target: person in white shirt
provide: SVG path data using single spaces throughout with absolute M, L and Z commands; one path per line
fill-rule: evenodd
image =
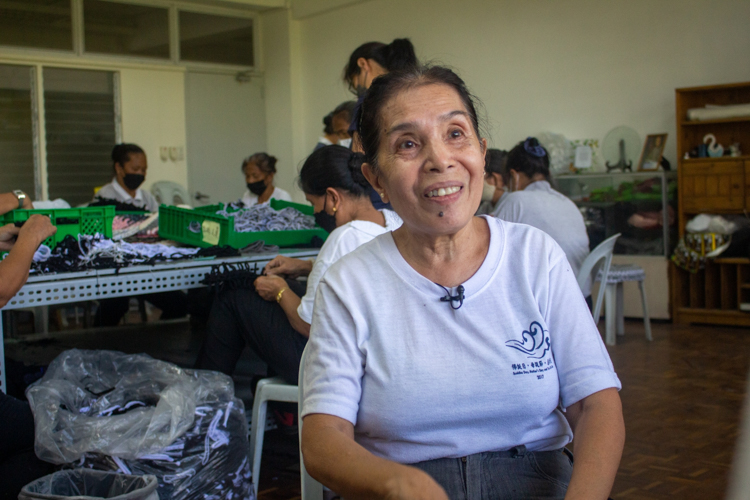
M 124 143 L 114 146 L 111 154 L 115 176 L 112 182 L 102 187 L 94 197 L 93 202 L 112 201 L 129 204 L 149 212 L 158 212 L 159 206 L 154 197 L 147 191 L 139 187 L 145 180 L 148 167 L 146 155 L 142 148 L 135 144 Z M 161 310 L 160 320 L 184 318 L 188 313 L 186 294 L 181 291 L 166 292 L 146 295 L 142 297 Z M 99 300 L 99 305 L 94 321 L 94 326 L 114 326 L 119 324 L 129 307 L 129 297 L 118 297 Z
M 148 166 L 145 152 L 138 145 L 125 143 L 114 146 L 112 153 L 113 168 L 115 172 L 115 176 L 112 181 L 101 188 L 94 197 L 93 201 L 108 200 L 114 200 L 121 203 L 127 203 L 144 209 L 148 212 L 158 212 L 159 206 L 154 197 L 147 191 L 140 188 L 146 177 Z
M 614 480 L 624 444 L 624 426 L 618 390 L 621 386 L 564 253 L 552 238 L 537 229 L 474 214 L 482 197 L 486 140 L 481 138 L 473 99 L 462 80 L 448 68 L 430 67 L 386 74 L 374 80 L 363 103 L 359 131 L 365 155 L 364 174 L 383 199 L 389 201 L 404 222 L 399 229 L 379 236 L 332 264 L 318 285 L 303 375 L 301 447 L 307 472 L 344 498 L 387 498 L 392 499 L 607 498 Z M 564 446 L 574 438 L 575 465 Z
M 262 152 L 251 155 L 243 161 L 241 169 L 244 175 L 248 189 L 244 194 L 241 200 L 245 207 L 249 207 L 258 204 L 268 203 L 272 198 L 283 201 L 292 201 L 291 197 L 288 192 L 282 189 L 275 187 L 273 183 L 274 177 L 277 171 L 276 168 L 277 158 Z
M 317 150 L 308 157 L 300 172 L 300 186 L 308 201 L 314 206 L 316 222 L 330 233 L 314 262 L 282 256 L 275 257 L 266 267 L 265 275 L 257 278 L 251 287 L 222 291 L 215 300 L 207 324 L 207 338 L 204 342 L 196 367 L 231 374 L 246 343 L 268 364 L 270 370 L 296 385 L 301 354 L 308 339 L 314 299 L 318 283 L 330 265 L 365 242 L 400 225 L 400 220 L 393 212 L 376 210 L 369 200 L 366 188 L 368 184 L 361 171 L 362 156 L 342 146 L 332 145 Z M 295 279 L 300 276 L 307 276 L 307 287 Z
M 356 101 L 345 101 L 337 106 L 336 108 L 323 118 L 324 130 L 324 136 L 320 137 L 314 149 L 316 150 L 327 145 L 337 144 L 349 148 L 352 140 L 349 128 L 356 105 Z
M 588 235 L 583 217 L 578 208 L 570 199 L 552 188 L 550 183 L 549 156 L 545 148 L 532 136 L 518 143 L 508 154 L 505 170 L 508 181 L 509 192 L 502 199 L 492 215 L 506 221 L 527 224 L 542 230 L 553 238 L 563 250 L 576 277 L 583 262 L 590 252 Z M 582 291 L 590 306 L 591 285 L 589 280 Z

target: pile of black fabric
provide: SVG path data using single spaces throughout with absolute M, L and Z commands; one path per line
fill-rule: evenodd
M 226 403 L 212 402 L 196 407 L 194 426 L 160 453 L 142 457 L 136 460 L 119 459 L 96 453 L 86 453 L 81 461 L 70 465 L 105 471 L 119 471 L 127 474 L 142 475 L 150 474 L 156 476 L 159 482 L 158 492 L 160 500 L 235 500 L 253 498 L 253 489 L 248 458 L 247 424 L 244 412 L 232 402 Z
M 34 271 L 40 273 L 65 272 L 72 272 L 93 269 L 106 269 L 128 267 L 132 265 L 153 265 L 160 262 L 169 261 L 185 260 L 210 257 L 232 257 L 240 255 L 239 251 L 229 246 L 219 246 L 200 249 L 196 252 L 182 254 L 178 252 L 167 255 L 157 254 L 145 259 L 141 259 L 137 262 L 122 261 L 109 256 L 99 255 L 89 259 L 84 257 L 90 254 L 93 246 L 103 238 L 95 238 L 89 239 L 83 238 L 79 240 L 69 235 L 58 244 L 49 258 L 41 262 L 34 262 L 30 268 Z
M 144 207 L 140 207 L 133 204 L 118 201 L 114 199 L 102 198 L 97 198 L 96 200 L 89 203 L 88 206 L 91 207 L 110 206 L 114 206 L 117 212 L 145 212 L 147 211 Z
M 200 283 L 207 285 L 209 292 L 218 293 L 224 290 L 232 290 L 239 289 L 254 288 L 254 282 L 261 273 L 257 266 L 257 263 L 234 263 L 232 264 L 222 263 L 217 265 L 213 265 L 210 271 Z

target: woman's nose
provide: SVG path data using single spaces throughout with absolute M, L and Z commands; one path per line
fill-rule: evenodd
M 427 149 L 428 157 L 424 165 L 432 171 L 443 171 L 453 166 L 453 159 L 447 146 L 441 140 L 436 142 L 433 142 L 428 145 Z

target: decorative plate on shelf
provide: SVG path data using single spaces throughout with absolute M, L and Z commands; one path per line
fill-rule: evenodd
M 608 132 L 603 141 L 601 151 L 605 162 L 611 166 L 617 164 L 620 160 L 620 140 L 624 141 L 626 162 L 632 162 L 631 168 L 634 172 L 637 168 L 637 165 L 643 145 L 642 141 L 638 133 L 633 129 L 627 126 L 618 126 Z

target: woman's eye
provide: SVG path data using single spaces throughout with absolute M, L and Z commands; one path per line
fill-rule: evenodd
M 416 146 L 415 142 L 410 140 L 406 140 L 401 143 L 400 142 L 399 149 L 411 149 L 415 147 Z
M 457 129 L 450 132 L 451 139 L 452 138 L 459 138 L 463 136 L 463 132 L 460 130 Z

